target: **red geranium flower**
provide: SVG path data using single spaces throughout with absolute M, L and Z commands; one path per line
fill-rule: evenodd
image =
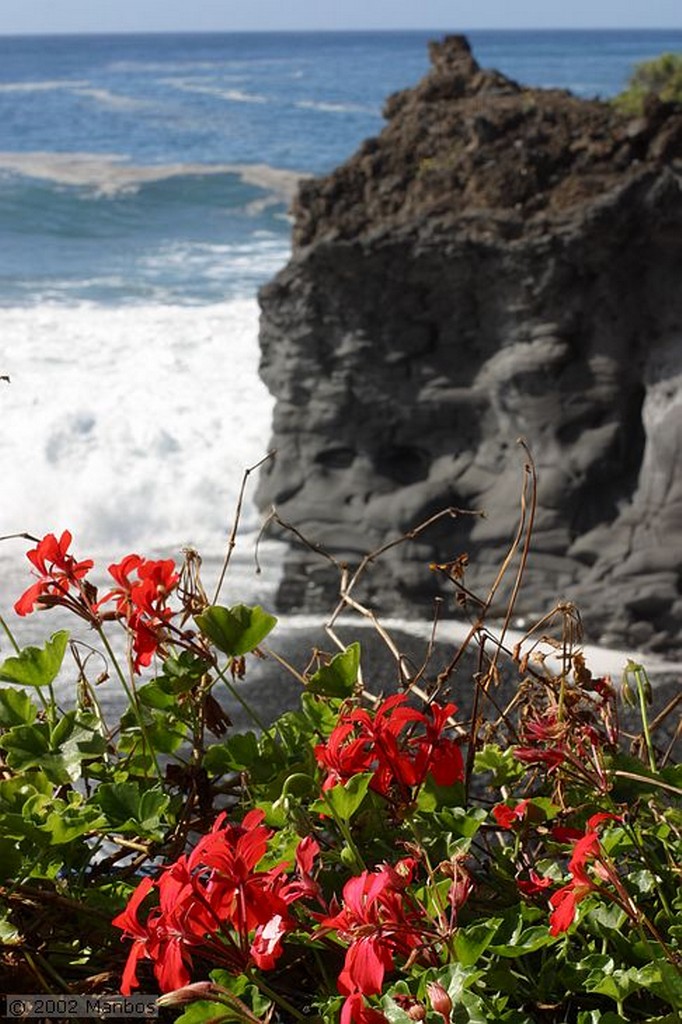
M 340 1024 L 388 1024 L 388 1020 L 383 1013 L 367 1006 L 363 997 L 360 993 L 356 993 L 349 996 L 345 1001 L 342 1008 L 340 1018 Z
M 541 895 L 547 888 L 551 887 L 552 883 L 551 878 L 541 876 L 532 868 L 529 873 L 529 880 L 517 879 L 517 887 L 522 894 L 530 898 Z
M 343 715 L 327 740 L 315 748 L 316 761 L 328 772 L 322 787 L 327 789 L 360 773 L 373 772 L 371 787 L 387 798 L 405 802 L 412 799 L 414 790 L 422 785 L 429 773 L 439 785 L 450 785 L 463 778 L 463 757 L 456 741 L 443 735 L 451 717 L 457 710 L 453 703 L 443 706 L 433 703 L 423 712 L 409 706 L 407 695 L 399 694 L 386 699 L 374 713 L 359 707 Z
M 33 611 L 42 596 L 64 597 L 72 586 L 79 587 L 79 583 L 87 574 L 94 564 L 92 560 L 77 561 L 68 551 L 72 540 L 72 534 L 66 529 L 58 540 L 54 534 L 48 534 L 39 541 L 35 548 L 27 552 L 27 556 L 37 571 L 38 581 L 26 590 L 14 605 L 17 615 L 24 616 Z
M 116 601 L 116 613 L 123 620 L 130 635 L 134 657 L 133 668 L 136 673 L 149 666 L 157 650 L 165 638 L 164 630 L 174 614 L 166 602 L 180 580 L 173 560 L 147 560 L 136 554 L 129 554 L 119 563 L 109 565 L 109 573 L 118 585 L 101 598 L 97 605 L 98 609 L 111 600 Z
M 575 843 L 568 867 L 572 880 L 552 895 L 549 902 L 553 909 L 550 919 L 550 933 L 555 936 L 567 930 L 573 922 L 578 904 L 592 891 L 601 890 L 601 886 L 587 873 L 587 864 L 593 862 L 602 869 L 602 874 L 609 874 L 612 869 L 603 863 L 603 856 L 599 836 L 595 829 L 606 820 L 622 821 L 622 817 L 608 812 L 599 812 L 588 819 L 585 832 Z
M 210 833 L 202 837 L 191 854 L 166 867 L 156 881 L 146 878 L 138 885 L 125 910 L 112 921 L 133 942 L 122 978 L 122 992 L 127 995 L 139 984 L 136 972 L 140 958 L 151 959 L 160 989 L 166 993 L 189 983 L 193 952 L 208 956 L 217 964 L 239 973 L 251 963 L 264 970 L 272 970 L 282 952 L 282 939 L 296 924 L 288 908 L 311 891 L 314 884 L 311 874 L 318 849 L 315 839 L 302 840 L 296 852 L 296 879 L 289 881 L 284 863 L 260 872 L 257 866 L 266 851 L 272 832 L 263 825 L 263 812 L 251 811 L 239 826 L 228 823 L 225 814 L 219 816 Z M 138 918 L 139 906 L 152 890 L 159 890 L 159 904 L 151 909 L 143 925 Z
M 393 969 L 395 955 L 408 957 L 423 945 L 424 914 L 410 902 L 404 891 L 406 879 L 399 867 L 384 866 L 371 872 L 366 871 L 348 881 L 343 888 L 343 904 L 339 911 L 321 920 L 320 927 L 322 932 L 336 931 L 340 938 L 348 943 L 344 966 L 338 978 L 339 992 L 353 999 L 344 1010 L 344 1019 L 363 1020 L 357 1015 L 362 1004 L 357 998 L 357 994 L 372 995 L 381 993 L 385 973 Z
M 522 822 L 527 815 L 529 805 L 532 804 L 530 800 L 526 799 L 519 802 L 513 807 L 506 804 L 499 804 L 493 807 L 492 813 L 496 821 L 501 827 L 509 829 L 513 828 L 517 822 Z
M 139 983 L 136 972 L 139 959 L 145 958 L 153 961 L 155 975 L 162 991 L 171 991 L 187 984 L 190 979 L 188 967 L 191 963 L 184 922 L 191 898 L 191 886 L 184 859 L 168 870 L 155 882 L 145 877 L 137 887 L 124 911 L 112 920 L 112 924 L 122 929 L 126 937 L 134 939 L 123 974 L 121 992 L 127 996 Z M 141 924 L 137 916 L 140 905 L 154 887 L 159 891 L 159 906 L 150 910 L 145 925 Z

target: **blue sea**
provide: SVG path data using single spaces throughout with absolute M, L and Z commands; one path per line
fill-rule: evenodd
M 272 402 L 258 377 L 258 287 L 287 262 L 290 246 L 289 204 L 299 178 L 328 172 L 382 127 L 382 106 L 387 94 L 415 83 L 428 69 L 427 42 L 445 33 L 433 32 L 0 37 L 0 358 L 2 427 L 0 434 L 0 535 L 72 530 L 77 555 L 113 560 L 132 550 L 170 556 L 192 543 L 216 563 L 229 532 L 243 470 L 259 460 L 268 448 Z M 530 85 L 567 88 L 582 96 L 611 96 L 623 88 L 634 63 L 682 47 L 682 32 L 497 32 L 469 33 L 476 59 Z M 0 609 L 6 609 L 22 587 L 24 540 L 8 540 L 0 544 Z M 273 546 L 269 571 L 255 579 L 247 552 L 238 559 L 233 584 L 240 600 L 275 585 L 279 555 Z M 247 536 L 258 528 L 258 516 L 248 490 L 242 522 Z

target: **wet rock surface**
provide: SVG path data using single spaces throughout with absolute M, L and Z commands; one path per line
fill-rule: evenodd
M 658 650 L 682 649 L 682 108 L 650 101 L 642 118 L 626 119 L 608 104 L 577 99 L 565 91 L 528 89 L 477 65 L 464 38 L 453 36 L 431 46 L 432 70 L 418 85 L 387 99 L 385 130 L 330 176 L 302 183 L 295 203 L 294 250 L 290 264 L 261 292 L 261 375 L 276 398 L 272 443 L 279 453 L 261 474 L 257 499 L 263 509 L 273 505 L 308 538 L 351 564 L 446 506 L 485 511 L 485 515 L 441 519 L 412 542 L 393 547 L 365 573 L 359 594 L 384 610 L 429 617 L 434 596 L 452 587 L 427 566 L 469 554 L 466 586 L 485 596 L 510 545 L 519 520 L 525 457 L 516 440 L 523 435 L 532 451 L 539 479 L 533 544 L 515 614 L 542 615 L 560 599 L 578 603 L 588 637 Z M 335 569 L 293 540 L 278 601 L 289 609 L 328 607 L 339 586 Z M 496 603 L 501 610 L 510 590 L 502 586 Z

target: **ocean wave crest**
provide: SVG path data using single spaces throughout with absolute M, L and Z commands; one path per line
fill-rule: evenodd
M 0 171 L 52 182 L 56 184 L 89 188 L 97 195 L 109 197 L 128 191 L 137 190 L 146 184 L 182 177 L 225 175 L 235 175 L 245 184 L 253 186 L 271 195 L 274 201 L 289 203 L 293 197 L 301 179 L 311 176 L 304 173 L 260 164 L 210 164 L 196 163 L 180 164 L 136 165 L 128 162 L 125 156 L 117 154 L 39 152 L 0 152 Z
M 257 104 L 266 104 L 271 101 L 262 94 L 247 92 L 243 90 L 215 85 L 196 83 L 180 79 L 164 79 L 163 83 L 183 92 L 207 95 L 230 102 Z
M 373 106 L 351 103 L 345 103 L 326 101 L 300 100 L 295 103 L 296 108 L 328 113 L 349 113 L 376 114 L 377 110 Z
M 86 80 L 76 80 L 58 79 L 56 80 L 34 81 L 12 82 L 0 83 L 0 93 L 19 93 L 46 92 L 58 90 L 70 90 L 89 87 L 90 83 Z

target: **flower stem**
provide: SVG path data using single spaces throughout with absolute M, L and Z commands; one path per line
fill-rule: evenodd
M 242 697 L 234 685 L 229 680 L 226 675 L 226 667 L 217 672 L 217 677 L 223 681 L 230 693 L 246 712 L 258 729 L 274 743 L 274 738 L 272 734 L 260 717 L 247 702 Z
M 155 768 L 157 778 L 162 779 L 161 769 L 157 759 L 156 752 L 147 733 L 137 694 L 134 689 L 130 687 L 120 666 L 117 658 L 101 625 L 96 624 L 95 628 L 105 648 L 117 675 L 122 685 L 128 701 L 136 716 L 145 747 L 151 755 Z
M 306 1021 L 309 1019 L 288 1001 L 287 999 L 276 992 L 266 983 L 254 973 L 249 972 L 249 978 L 263 994 L 269 998 L 294 1018 L 299 1021 Z
M 0 626 L 3 630 L 8 638 L 16 653 L 19 654 L 20 652 L 20 648 L 18 644 L 4 618 L 0 615 Z
M 635 683 L 638 697 L 640 714 L 642 725 L 642 730 L 646 746 L 650 769 L 655 772 L 657 768 L 656 759 L 648 721 L 647 706 L 647 698 L 651 692 L 651 686 L 646 672 L 642 665 L 629 661 L 624 672 L 633 676 Z

